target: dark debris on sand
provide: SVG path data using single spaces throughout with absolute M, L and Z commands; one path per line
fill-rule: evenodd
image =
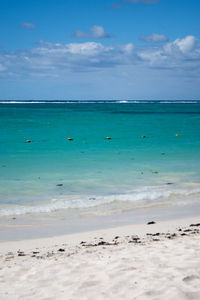
M 54 257 L 56 259 L 61 255 L 67 257 L 76 254 L 82 248 L 96 247 L 100 247 L 104 248 L 107 246 L 116 246 L 126 243 L 135 246 L 140 246 L 149 242 L 160 242 L 166 239 L 171 240 L 178 238 L 187 237 L 187 236 L 200 234 L 200 223 L 195 224 L 191 224 L 187 227 L 181 227 L 183 228 L 178 227 L 176 231 L 172 233 L 170 232 L 163 233 L 163 232 L 148 233 L 143 237 L 139 237 L 138 235 L 118 236 L 113 237 L 112 241 L 106 241 L 101 237 L 95 238 L 93 242 L 88 243 L 87 241 L 81 241 L 79 245 L 72 249 L 66 247 L 66 244 L 63 244 L 64 247 L 60 248 L 54 244 L 56 250 L 50 252 L 46 250 L 45 253 L 41 253 L 41 249 L 35 248 L 35 250 L 25 254 L 20 248 L 16 253 L 8 252 L 5 256 L 5 260 L 8 261 L 16 257 L 22 257 L 26 256 L 35 259 L 43 259 L 48 258 L 50 259 Z M 149 225 L 154 224 L 156 222 L 152 221 L 147 223 Z
M 148 225 L 152 225 L 157 223 L 155 221 L 151 221 L 146 224 Z

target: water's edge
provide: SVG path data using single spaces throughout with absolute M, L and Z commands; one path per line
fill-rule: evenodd
M 26 240 L 51 237 L 69 234 L 78 233 L 102 229 L 114 228 L 127 225 L 140 224 L 145 224 L 150 221 L 158 222 L 185 218 L 190 217 L 200 217 L 200 205 L 189 205 L 185 206 L 161 207 L 148 209 L 144 209 L 127 211 L 121 214 L 117 214 L 109 216 L 78 216 L 69 218 L 65 218 L 65 214 L 59 213 L 53 219 L 51 215 L 37 215 L 37 218 L 33 218 L 22 216 L 16 218 L 1 218 L 0 229 L 0 242 Z

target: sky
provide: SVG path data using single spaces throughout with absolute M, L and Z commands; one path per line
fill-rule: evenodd
M 161 99 L 170 100 L 193 100 L 200 99 L 200 0 L 62 0 L 0 0 L 0 100 L 43 100 L 47 99 L 58 100 L 94 100 L 103 99 L 130 100 L 134 99 L 153 100 Z

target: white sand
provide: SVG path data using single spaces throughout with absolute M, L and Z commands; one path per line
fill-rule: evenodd
M 83 300 L 114 299 L 156 299 L 169 300 L 200 299 L 200 235 L 197 231 L 200 227 L 189 227 L 191 223 L 200 223 L 200 217 L 173 221 L 163 222 L 152 225 L 134 225 L 117 228 L 44 239 L 0 243 L 0 300 L 27 300 L 31 299 L 44 300 L 70 300 L 79 299 Z M 174 237 L 169 234 L 152 236 L 145 233 L 176 233 L 178 236 Z M 91 246 L 102 241 L 106 241 L 118 245 L 105 245 Z M 18 256 L 17 249 L 24 252 L 26 256 Z M 84 246 L 79 244 L 82 240 L 87 242 Z M 33 250 L 38 252 L 32 258 Z M 193 230 L 184 233 L 185 229 Z M 65 250 L 64 252 L 58 251 L 60 248 Z M 137 234 L 141 239 L 135 239 Z M 115 235 L 120 237 L 114 239 Z M 182 231 L 177 230 L 182 227 Z M 180 234 L 188 234 L 183 236 Z

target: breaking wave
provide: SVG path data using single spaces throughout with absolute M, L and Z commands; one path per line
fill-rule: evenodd
M 117 194 L 105 195 L 89 195 L 63 196 L 59 198 L 54 198 L 46 203 L 38 205 L 21 206 L 11 205 L 10 206 L 6 205 L 0 209 L 0 216 L 19 215 L 41 213 L 49 213 L 65 209 L 78 209 L 82 210 L 87 209 L 95 209 L 97 212 L 101 210 L 102 206 L 106 206 L 106 210 L 112 209 L 113 205 L 117 206 L 123 211 L 124 207 L 129 207 L 129 209 L 134 209 L 154 206 L 166 204 L 169 205 L 188 204 L 197 203 L 200 198 L 200 184 L 182 184 L 177 185 L 168 183 L 169 184 L 158 186 L 148 186 L 137 188 L 131 191 Z

